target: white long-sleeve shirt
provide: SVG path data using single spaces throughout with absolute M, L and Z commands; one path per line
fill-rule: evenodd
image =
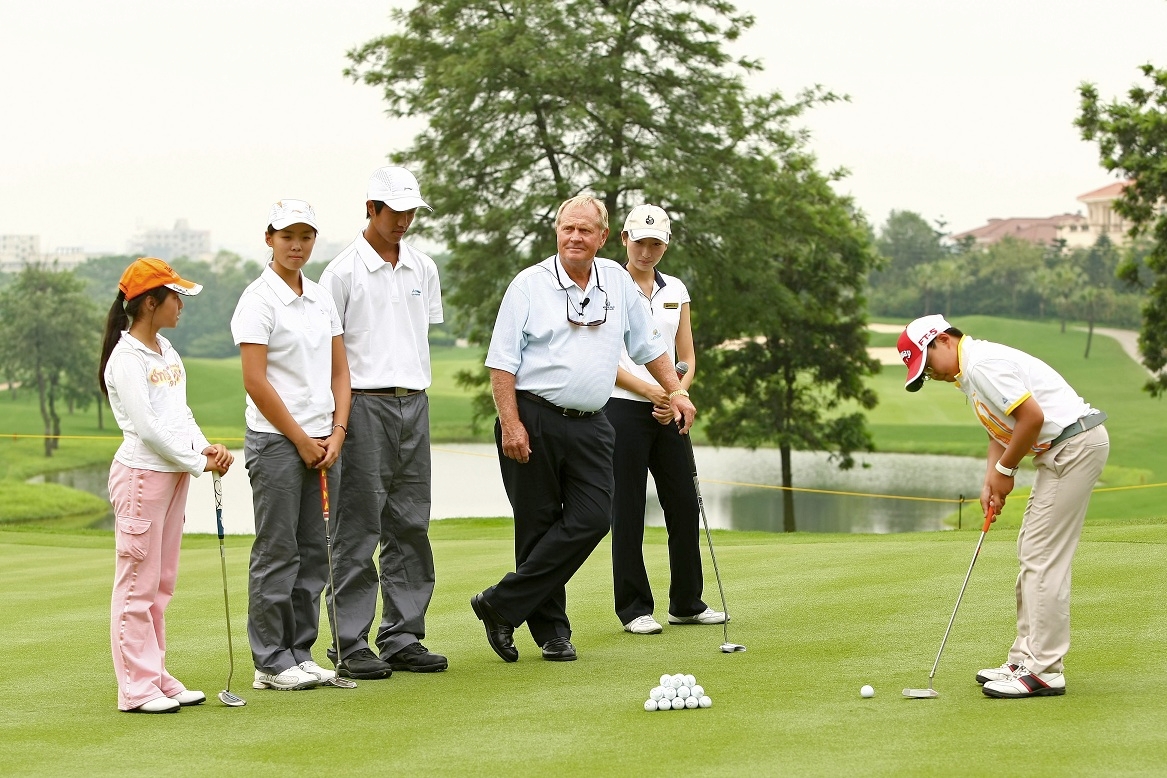
M 201 452 L 210 445 L 196 423 L 186 400 L 186 372 L 181 359 L 168 340 L 161 336 L 156 337 L 162 354 L 152 350 L 130 335 L 127 330 L 113 349 L 104 373 L 110 404 L 116 421 L 123 432 L 124 439 L 114 458 L 128 467 L 163 472 L 187 472 L 197 477 L 205 470 L 207 459 Z

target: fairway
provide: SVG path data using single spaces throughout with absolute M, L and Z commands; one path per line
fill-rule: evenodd
M 6 736 L 2 772 L 8 775 L 112 775 L 126 772 L 256 776 L 385 774 L 403 769 L 419 775 L 627 775 L 664 770 L 689 775 L 1161 775 L 1167 746 L 1167 606 L 1157 594 L 1167 560 L 1167 523 L 1088 525 L 1075 564 L 1072 645 L 1065 697 L 1014 701 L 987 699 L 972 680 L 976 669 L 1001 663 L 1013 633 L 1014 530 L 990 531 L 936 678 L 937 700 L 905 700 L 899 690 L 924 685 L 979 532 L 975 531 L 890 536 L 714 534 L 732 615 L 730 638 L 749 647 L 745 654 L 722 655 L 720 627 L 669 627 L 659 636 L 627 636 L 611 613 L 610 558 L 605 541 L 567 588 L 580 661 L 544 663 L 523 628 L 515 635 L 521 661 L 505 665 L 491 652 L 467 599 L 511 567 L 511 523 L 495 519 L 436 522 L 432 531 L 438 576 L 426 643 L 450 658 L 450 671 L 428 677 L 399 673 L 384 681 L 363 681 L 356 690 L 324 689 L 291 693 L 252 690 L 245 627 L 248 538 L 229 538 L 228 559 L 236 650 L 235 692 L 247 700 L 245 709 L 225 709 L 214 697 L 226 681 L 227 664 L 217 541 L 209 536 L 185 537 L 178 591 L 169 613 L 169 669 L 210 700 L 176 715 L 148 716 L 117 713 L 108 639 L 108 600 L 113 564 L 111 535 L 0 531 L 0 586 L 7 596 L 0 622 L 8 647 L 8 669 L 0 683 L 0 723 Z M 692 672 L 713 699 L 713 709 L 647 713 L 641 708 L 648 691 L 663 672 Z M 663 622 L 666 566 L 663 531 L 647 530 L 647 555 Z M 707 562 L 706 600 L 714 603 L 717 591 Z M 874 685 L 875 699 L 860 699 L 859 688 Z M 324 629 L 315 654 L 324 663 Z

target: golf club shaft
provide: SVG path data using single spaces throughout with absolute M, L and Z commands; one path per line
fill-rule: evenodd
M 336 595 L 333 568 L 330 528 L 330 503 L 326 468 L 319 469 L 322 512 L 325 527 L 327 560 L 329 576 L 329 592 L 331 603 L 330 611 L 331 615 L 333 639 L 337 670 L 339 674 L 341 660 L 338 631 L 339 627 L 336 608 Z
M 728 635 L 728 628 L 729 612 L 727 606 L 722 583 L 711 537 L 710 530 L 703 504 L 696 464 L 694 450 L 690 436 L 684 435 L 689 452 L 692 469 L 692 475 L 699 508 L 699 512 L 703 525 L 718 587 L 724 615 L 723 626 L 723 636 L 725 644 L 729 644 Z
M 936 659 L 929 675 L 930 685 L 935 674 L 943 651 L 950 633 L 957 613 L 984 540 L 992 522 L 994 513 L 991 507 L 986 515 L 980 537 L 975 550 L 943 638 Z
M 216 520 L 220 554 L 228 645 L 229 667 L 229 674 L 225 691 L 230 691 L 230 685 L 233 678 L 233 643 L 231 631 L 231 625 L 225 556 L 224 529 L 222 518 L 222 485 L 221 474 L 217 471 L 212 471 L 216 510 Z

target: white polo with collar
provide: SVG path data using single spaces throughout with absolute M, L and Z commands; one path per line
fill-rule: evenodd
M 343 333 L 339 315 L 327 291 L 301 274 L 303 294 L 299 295 L 268 265 L 260 276 L 247 287 L 240 298 L 231 321 L 231 331 L 236 345 L 245 343 L 267 345 L 267 378 L 296 422 L 310 437 L 323 437 L 331 434 L 335 405 L 331 386 L 332 338 Z M 283 434 L 261 414 L 250 395 L 247 395 L 245 416 L 248 429 L 258 432 Z
M 676 339 L 679 328 L 682 306 L 690 302 L 690 296 L 684 283 L 678 278 L 654 270 L 654 282 L 651 296 L 646 296 L 638 284 L 633 283 L 641 297 L 648 303 L 653 320 L 664 340 L 671 362 L 676 363 Z M 636 364 L 624 349 L 621 355 L 619 366 L 638 378 L 653 385 L 660 385 L 644 366 Z M 647 398 L 634 392 L 615 386 L 610 397 L 648 402 Z
M 561 407 L 592 412 L 603 407 L 611 394 L 622 350 L 626 350 L 634 363 L 650 362 L 667 351 L 661 331 L 654 324 L 647 302 L 621 264 L 597 257 L 585 289 L 571 280 L 557 255 L 519 272 L 506 291 L 497 317 L 485 365 L 516 375 L 516 389 L 532 392 Z M 587 327 L 570 324 L 568 314 L 578 321 L 602 320 L 606 310 L 607 320 L 600 326 Z
M 381 258 L 361 232 L 350 245 L 329 263 L 320 280 L 321 285 L 330 293 L 341 318 L 353 389 L 371 389 L 397 387 L 415 390 L 427 389 L 432 382 L 428 335 L 429 325 L 444 321 L 440 285 L 436 263 L 427 255 L 404 242 L 399 243 L 399 259 L 395 266 Z

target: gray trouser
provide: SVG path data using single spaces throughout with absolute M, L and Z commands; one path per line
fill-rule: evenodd
M 335 500 L 337 521 L 334 548 L 335 598 L 341 659 L 369 645 L 369 634 L 376 609 L 378 583 L 383 601 L 382 619 L 375 640 L 382 659 L 425 637 L 425 614 L 433 594 L 435 573 L 428 533 L 431 504 L 431 466 L 429 436 L 428 397 L 421 393 L 402 397 L 354 394 L 345 449 L 345 468 Z M 379 574 L 373 558 L 379 544 Z
M 245 462 L 252 488 L 256 538 L 252 548 L 249 570 L 247 631 L 256 669 L 275 674 L 312 658 L 311 649 L 318 635 L 320 597 L 328 576 L 326 546 L 318 470 L 306 468 L 294 444 L 283 435 L 247 430 L 245 440 Z M 330 491 L 338 487 L 341 469 L 339 460 L 329 471 Z
M 1063 658 L 1070 646 L 1070 602 L 1071 564 L 1079 540 L 1092 490 L 1108 458 L 1109 440 L 1105 426 L 1098 426 L 1073 437 L 1056 447 L 1034 457 L 1037 474 L 1025 512 L 1017 543 L 1020 569 L 1016 585 L 1017 613 L 1017 637 L 1009 653 L 1009 663 L 1024 664 L 1031 672 L 1063 672 Z

